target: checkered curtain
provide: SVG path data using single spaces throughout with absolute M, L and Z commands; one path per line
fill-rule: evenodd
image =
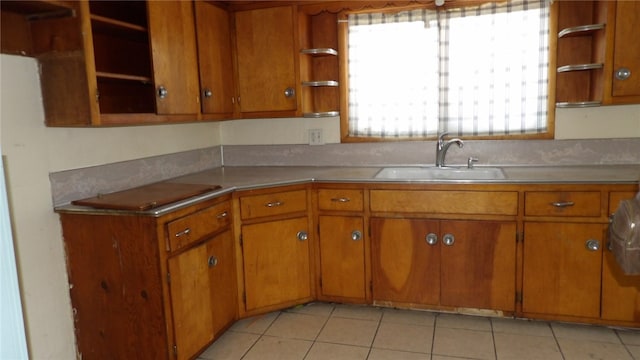
M 434 11 L 423 9 L 393 13 L 373 13 L 353 14 L 349 15 L 349 136 L 362 137 L 403 138 L 432 136 L 444 131 L 459 135 L 502 135 L 546 132 L 547 122 L 548 37 L 548 5 L 545 0 L 516 0 L 503 3 L 491 3 L 476 7 Z

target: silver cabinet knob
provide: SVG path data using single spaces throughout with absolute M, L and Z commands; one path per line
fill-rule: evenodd
M 212 93 L 211 89 L 207 88 L 206 88 L 204 89 L 203 90 L 203 96 L 206 98 L 210 98 L 212 97 Z
M 445 234 L 443 237 L 443 243 L 447 246 L 451 246 L 454 244 L 455 240 L 455 239 L 454 235 L 450 234 Z
M 600 250 L 600 241 L 594 239 L 590 239 L 586 241 L 585 246 L 588 251 L 596 251 Z
M 158 87 L 157 92 L 159 98 L 162 99 L 166 98 L 168 95 L 168 90 L 162 85 Z
M 308 233 L 305 231 L 301 231 L 297 232 L 296 236 L 299 241 L 304 241 L 308 240 Z
M 284 91 L 284 94 L 286 98 L 291 98 L 295 96 L 295 89 L 291 87 L 287 87 Z
M 426 235 L 425 240 L 429 245 L 435 245 L 438 241 L 438 236 L 434 233 L 430 233 Z
M 351 238 L 353 241 L 357 241 L 362 239 L 362 232 L 358 230 L 354 230 L 353 232 L 352 230 Z
M 216 266 L 218 263 L 218 258 L 215 256 L 210 256 L 208 259 L 208 264 L 209 268 Z
M 618 69 L 615 72 L 615 78 L 618 80 L 624 80 L 628 79 L 631 75 L 631 70 L 628 68 L 623 67 Z

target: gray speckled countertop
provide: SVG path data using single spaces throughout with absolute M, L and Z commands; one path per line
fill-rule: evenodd
M 506 184 L 529 183 L 567 183 L 632 184 L 640 182 L 640 165 L 592 165 L 588 166 L 502 166 L 506 179 L 494 180 L 463 180 L 377 179 L 376 174 L 382 169 L 378 167 L 338 167 L 320 166 L 316 167 L 294 166 L 274 166 L 220 167 L 174 178 L 166 181 L 172 182 L 217 185 L 222 185 L 221 189 L 199 196 L 141 213 L 147 215 L 158 216 L 195 203 L 234 191 L 265 187 L 311 182 L 324 182 L 401 183 L 448 183 L 452 184 L 485 183 Z M 115 212 L 112 210 L 99 210 L 69 205 L 55 207 L 58 212 Z

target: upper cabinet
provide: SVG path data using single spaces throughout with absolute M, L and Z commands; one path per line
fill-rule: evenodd
M 201 111 L 204 119 L 228 119 L 233 117 L 235 102 L 235 92 L 233 70 L 230 15 L 227 10 L 211 2 L 197 1 L 194 3 L 195 9 L 196 31 L 197 38 L 200 81 Z
M 615 6 L 615 27 L 613 48 L 609 50 L 613 54 L 608 56 L 611 60 L 612 68 L 609 73 L 611 78 L 611 93 L 608 92 L 608 87 L 604 98 L 606 102 L 617 103 L 640 103 L 640 43 L 637 38 L 638 30 L 640 26 L 640 2 L 636 1 L 619 1 L 609 3 L 608 6 L 613 13 Z
M 161 114 L 199 114 L 199 97 L 198 61 L 197 56 L 193 4 L 188 1 L 149 1 L 147 5 L 153 68 L 156 96 L 156 113 Z
M 557 16 L 557 22 L 552 24 L 551 30 L 557 32 L 556 75 L 556 107 L 580 107 L 619 104 L 640 103 L 640 43 L 635 42 L 633 29 L 640 17 L 640 3 L 632 1 L 559 1 L 554 4 Z
M 273 114 L 279 112 L 281 116 L 295 116 L 298 109 L 299 76 L 298 71 L 295 17 L 294 6 L 279 6 L 279 7 L 239 10 L 235 12 L 235 24 L 238 100 L 241 117 L 261 117 L 263 112 Z

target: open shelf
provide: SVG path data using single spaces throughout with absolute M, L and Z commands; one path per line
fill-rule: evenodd
M 601 30 L 605 28 L 605 24 L 594 24 L 577 26 L 563 29 L 558 34 L 558 38 L 561 38 L 575 36 L 583 36 L 590 35 L 596 31 Z

